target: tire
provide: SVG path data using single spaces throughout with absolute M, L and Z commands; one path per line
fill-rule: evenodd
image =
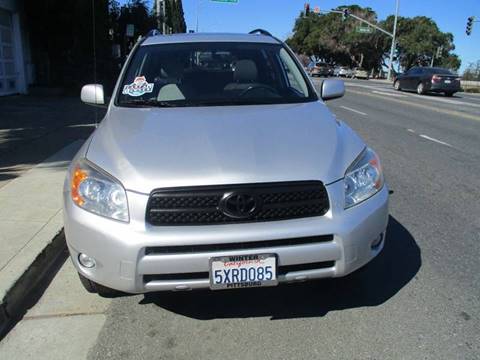
M 421 95 L 425 94 L 425 88 L 423 83 L 421 81 L 417 86 L 417 94 Z
M 451 97 L 456 93 L 454 92 L 445 92 L 445 96 L 447 97 Z
M 393 85 L 395 90 L 400 91 L 401 91 L 400 83 L 397 79 L 394 83 L 394 85 Z
M 81 282 L 87 292 L 97 294 L 103 297 L 113 297 L 117 296 L 122 295 L 122 293 L 118 291 L 104 286 L 96 283 L 88 279 L 79 273 L 78 274 Z

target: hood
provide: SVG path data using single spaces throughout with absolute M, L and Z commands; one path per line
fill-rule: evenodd
M 88 159 L 121 181 L 126 189 L 149 194 L 155 188 L 185 186 L 234 184 L 306 180 L 320 180 L 327 184 L 343 178 L 346 169 L 366 145 L 352 130 L 342 123 L 338 122 L 322 102 L 311 102 L 298 104 L 239 106 L 156 108 L 123 108 L 111 106 L 104 120 L 94 134 L 87 153 Z

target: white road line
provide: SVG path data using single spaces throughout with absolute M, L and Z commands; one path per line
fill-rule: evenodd
M 344 106 L 339 106 L 342 108 L 346 110 L 348 110 L 355 113 L 365 116 L 369 116 L 367 114 L 357 110 Z
M 452 147 L 453 146 L 447 143 L 434 138 L 430 137 L 426 135 L 420 134 L 419 136 L 423 138 L 437 143 L 440 144 L 450 147 Z
M 374 91 L 371 92 L 377 94 L 378 94 L 386 96 L 398 97 L 402 97 L 403 98 L 407 96 L 405 95 L 403 95 L 391 92 Z
M 430 96 L 426 95 L 420 96 L 417 94 L 404 92 L 405 95 L 419 100 L 434 101 L 440 102 L 445 104 L 458 105 L 463 105 L 467 106 L 480 108 L 480 104 L 476 104 L 467 102 L 465 101 L 453 100 L 445 98 L 439 97 Z
M 407 131 L 413 133 L 414 133 L 416 132 L 412 129 L 408 128 Z

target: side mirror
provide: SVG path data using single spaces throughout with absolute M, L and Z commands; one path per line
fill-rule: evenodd
M 103 85 L 97 84 L 90 84 L 83 86 L 81 90 L 81 101 L 87 104 L 92 105 L 105 105 L 105 102 Z
M 341 80 L 332 80 L 328 79 L 323 81 L 321 88 L 321 97 L 324 101 L 339 98 L 344 96 L 345 92 L 345 86 L 343 81 Z

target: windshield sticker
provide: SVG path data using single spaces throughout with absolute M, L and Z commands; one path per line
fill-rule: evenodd
M 124 86 L 122 93 L 122 94 L 131 96 L 136 97 L 141 96 L 147 93 L 151 93 L 153 92 L 154 84 L 152 83 L 148 83 L 146 80 L 145 76 L 141 76 L 135 78 L 133 83 Z

